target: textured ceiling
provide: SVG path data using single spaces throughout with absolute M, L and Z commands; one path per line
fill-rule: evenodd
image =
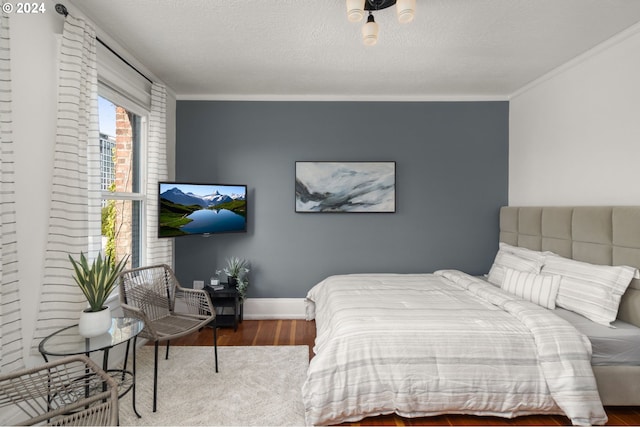
M 379 43 L 372 47 L 363 46 L 360 35 L 361 24 L 347 21 L 344 0 L 68 0 L 94 21 L 104 34 L 117 42 L 183 99 L 376 99 L 505 98 L 530 82 L 635 24 L 640 22 L 640 0 L 417 0 L 416 17 L 410 24 L 399 24 L 393 7 L 379 12 L 374 15 L 380 26 Z

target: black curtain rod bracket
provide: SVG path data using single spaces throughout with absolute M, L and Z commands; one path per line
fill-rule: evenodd
M 65 6 L 59 3 L 55 5 L 55 8 L 56 12 L 66 17 L 68 14 L 68 12 Z
M 150 83 L 153 84 L 153 81 L 135 67 L 113 49 L 100 39 L 101 38 L 96 37 L 96 40 L 101 44 L 119 59 L 131 68 Z M 67 8 L 63 4 L 57 3 L 55 7 L 56 12 L 66 17 L 69 14 Z

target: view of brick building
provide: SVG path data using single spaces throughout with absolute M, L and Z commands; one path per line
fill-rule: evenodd
M 130 193 L 139 191 L 139 180 L 136 164 L 138 160 L 137 147 L 140 121 L 138 116 L 119 106 L 115 106 L 115 136 L 100 134 L 102 190 L 118 193 Z M 104 200 L 103 205 L 103 247 L 106 253 L 111 253 L 118 260 L 127 255 L 131 255 L 127 267 L 138 266 L 139 252 L 138 241 L 140 222 L 140 202 L 129 200 Z

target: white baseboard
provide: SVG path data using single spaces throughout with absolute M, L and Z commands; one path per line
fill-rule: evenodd
M 276 319 L 305 319 L 305 309 L 304 298 L 248 298 L 244 301 L 243 318 L 249 320 Z

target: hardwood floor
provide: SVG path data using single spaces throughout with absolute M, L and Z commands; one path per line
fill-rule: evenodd
M 309 345 L 310 360 L 313 356 L 312 349 L 315 337 L 315 323 L 303 320 L 244 320 L 235 332 L 231 329 L 219 329 L 218 334 L 218 346 L 282 345 Z M 570 420 L 563 416 L 526 416 L 509 419 L 497 417 L 482 417 L 459 415 L 445 415 L 432 417 L 414 418 L 405 418 L 394 415 L 367 418 L 358 422 L 341 424 L 345 426 L 361 426 L 365 425 L 388 426 L 433 426 L 506 425 L 571 425 Z M 609 420 L 608 425 L 640 426 L 640 407 L 605 407 Z M 213 345 L 213 334 L 210 328 L 206 328 L 200 332 L 171 342 L 172 345 L 194 346 L 207 345 Z

